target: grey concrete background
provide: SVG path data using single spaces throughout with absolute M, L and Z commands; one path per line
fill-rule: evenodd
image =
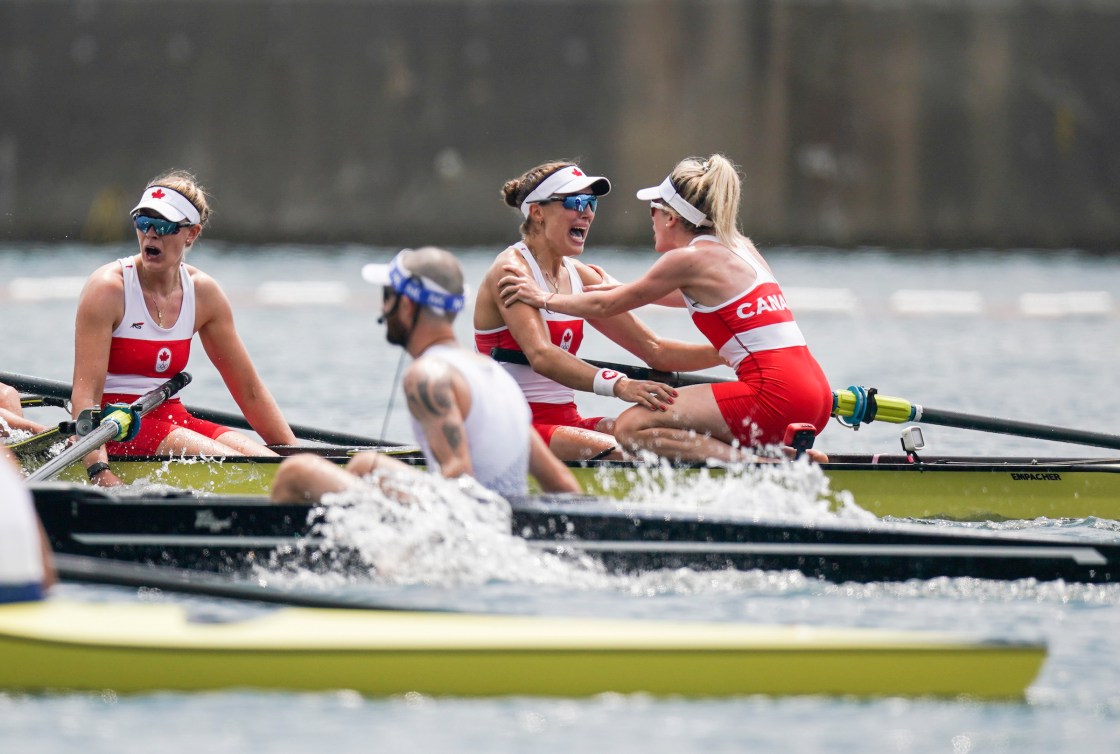
M 617 191 L 601 203 L 592 243 L 648 244 L 648 214 L 632 191 L 658 182 L 680 157 L 720 151 L 742 166 L 745 176 L 744 228 L 759 243 L 932 247 L 1011 246 L 1114 248 L 1120 245 L 1120 0 L 569 0 L 0 0 L 0 239 L 112 241 L 129 233 L 125 215 L 148 178 L 168 167 L 191 168 L 215 196 L 211 237 L 253 242 L 495 244 L 516 239 L 520 216 L 498 199 L 501 183 L 547 158 L 579 158 L 587 170 L 610 176 Z

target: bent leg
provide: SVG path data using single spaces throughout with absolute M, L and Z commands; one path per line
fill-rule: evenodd
M 620 460 L 625 457 L 617 438 L 605 432 L 567 426 L 555 428 L 548 445 L 550 451 L 563 461 L 583 461 L 595 458 L 610 460 Z M 597 426 L 603 426 L 606 420 Z
M 248 456 L 274 456 L 278 454 L 266 446 L 239 432 L 231 430 L 218 436 L 217 441 L 218 442 L 237 451 L 237 454 Z
M 344 468 L 324 458 L 310 454 L 297 454 L 284 459 L 278 467 L 270 492 L 270 501 L 278 503 L 303 503 L 319 501 L 324 493 L 339 492 L 361 485 L 361 480 Z
M 157 454 L 224 456 L 240 456 L 245 455 L 274 456 L 276 453 L 240 434 L 232 431 L 224 433 L 217 439 L 212 439 L 187 428 L 176 427 L 161 440 L 157 448 Z M 260 452 L 247 452 L 257 448 Z M 245 440 L 241 443 L 238 438 Z
M 732 447 L 733 438 L 709 385 L 681 387 L 673 404 L 668 411 L 652 411 L 642 406 L 632 406 L 615 419 L 615 436 L 627 450 L 646 450 L 673 460 L 701 462 L 711 459 L 727 462 L 747 460 L 753 457 L 749 452 Z
M 396 458 L 374 451 L 363 451 L 354 455 L 345 466 L 346 471 L 358 477 L 365 477 L 376 471 L 380 471 L 384 473 L 409 473 L 417 470 Z

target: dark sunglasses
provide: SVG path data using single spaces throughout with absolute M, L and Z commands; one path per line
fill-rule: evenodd
M 557 196 L 546 200 L 549 202 L 560 201 L 565 209 L 581 212 L 588 208 L 593 212 L 597 209 L 598 196 L 591 194 L 578 194 L 563 197 Z
M 178 223 L 168 220 L 141 215 L 137 215 L 133 219 L 136 229 L 142 233 L 146 233 L 150 229 L 154 229 L 157 236 L 175 235 L 183 228 L 192 226 L 192 223 Z

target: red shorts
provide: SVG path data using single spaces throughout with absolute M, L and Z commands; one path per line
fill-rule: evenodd
M 713 383 L 711 387 L 719 409 L 733 436 L 744 446 L 774 445 L 782 443 L 787 425 L 797 422 L 805 422 L 814 426 L 818 435 L 825 428 L 832 412 L 832 389 L 819 366 L 806 349 L 784 349 L 780 352 L 764 352 L 754 355 L 751 366 L 740 368 L 740 381 L 731 383 Z
M 130 442 L 110 442 L 105 445 L 109 455 L 132 456 L 145 456 L 158 454 L 158 445 L 174 430 L 180 427 L 185 428 L 212 439 L 216 439 L 221 435 L 230 431 L 230 428 L 197 418 L 188 413 L 179 399 L 170 399 L 143 417 L 139 433 Z M 131 403 L 140 397 L 120 394 L 104 394 L 103 399 L 103 406 L 109 403 Z
M 605 417 L 582 418 L 574 402 L 562 404 L 530 402 L 533 426 L 545 441 L 546 444 L 550 444 L 552 436 L 559 427 L 572 427 L 597 431 L 595 428 Z

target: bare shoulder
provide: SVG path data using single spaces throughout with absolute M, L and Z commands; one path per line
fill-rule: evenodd
M 107 301 L 119 300 L 123 310 L 124 277 L 121 266 L 116 260 L 98 268 L 88 277 L 81 294 L 81 301 L 92 301 L 100 305 Z
M 213 277 L 201 270 L 190 265 L 185 265 L 193 285 L 195 294 L 196 308 L 201 315 L 199 319 L 200 325 L 215 319 L 223 319 L 232 317 L 232 306 L 226 294 L 219 284 Z
M 412 363 L 405 372 L 403 379 L 403 387 L 411 412 L 419 418 L 446 414 L 454 402 L 454 377 L 458 374 L 446 361 L 432 357 L 422 357 Z
M 606 272 L 603 268 L 597 265 L 586 263 L 576 259 L 572 259 L 578 274 L 583 285 L 597 285 L 605 282 Z
M 87 280 L 86 287 L 95 286 L 99 287 L 106 286 L 112 288 L 123 289 L 124 281 L 124 277 L 121 265 L 117 260 L 102 265 L 92 272 Z
M 403 378 L 406 390 L 410 384 L 416 385 L 424 382 L 443 381 L 448 380 L 456 372 L 446 361 L 432 356 L 422 356 L 411 363 L 406 370 Z
M 209 295 L 213 294 L 224 295 L 224 293 L 216 280 L 207 273 L 192 265 L 183 264 L 194 286 L 197 295 Z
M 498 254 L 487 271 L 486 276 L 486 280 L 495 282 L 500 278 L 506 274 L 504 270 L 505 266 L 512 264 L 523 268 L 527 270 L 528 266 L 524 258 L 521 254 L 515 247 L 511 245 Z

